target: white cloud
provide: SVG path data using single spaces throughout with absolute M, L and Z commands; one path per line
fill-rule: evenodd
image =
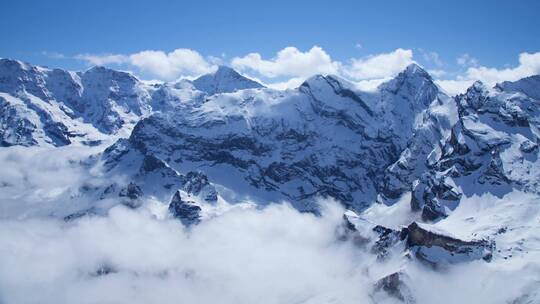
M 230 61 L 231 66 L 246 75 L 276 89 L 296 88 L 306 79 L 316 74 L 335 74 L 359 84 L 359 87 L 373 89 L 374 85 L 389 79 L 405 69 L 408 65 L 416 62 L 412 50 L 399 48 L 391 52 L 375 54 L 360 58 L 352 58 L 346 62 L 335 60 L 321 47 L 315 46 L 305 52 L 291 46 L 278 51 L 274 57 L 266 59 L 260 54 L 255 52 L 242 56 L 233 57 Z M 81 54 L 74 57 L 95 65 L 104 65 L 111 64 L 126 65 L 147 76 L 157 79 L 168 81 L 183 77 L 192 78 L 214 71 L 219 64 L 227 64 L 224 53 L 220 56 L 203 56 L 195 50 L 180 48 L 168 53 L 157 50 L 149 50 L 131 54 Z M 450 94 L 460 94 L 477 79 L 491 86 L 502 81 L 514 81 L 535 74 L 540 74 L 540 53 L 520 53 L 519 63 L 516 67 L 494 68 L 480 65 L 477 59 L 468 54 L 464 54 L 455 60 L 458 65 L 467 69 L 460 74 L 450 73 L 440 67 L 445 65 L 437 52 L 419 49 L 423 61 L 438 67 L 427 71 L 436 79 L 438 84 Z M 42 54 L 61 58 L 55 53 L 47 53 Z
M 463 75 L 458 75 L 455 79 L 443 80 L 438 80 L 439 85 L 449 93 L 454 94 L 462 93 L 475 81 L 479 80 L 489 86 L 493 86 L 498 83 L 505 81 L 515 81 L 525 77 L 540 74 L 540 52 L 535 53 L 521 53 L 519 56 L 519 64 L 515 67 L 501 69 L 483 66 L 479 66 L 477 60 L 466 54 L 458 58 L 458 64 L 470 66 Z
M 234 210 L 202 224 L 187 232 L 177 220 L 157 218 L 147 210 L 130 210 L 124 207 L 117 207 L 111 210 L 108 216 L 84 218 L 67 225 L 51 219 L 30 219 L 23 221 L 0 221 L 0 292 L 5 303 L 244 303 L 300 303 L 310 299 L 316 304 L 328 298 L 340 303 L 368 303 L 372 280 L 357 267 L 375 260 L 374 256 L 362 258 L 363 254 L 349 244 L 335 242 L 335 228 L 341 217 L 339 212 L 320 218 L 313 215 L 300 213 L 285 205 L 273 205 L 261 210 Z M 112 272 L 106 275 L 98 275 L 97 270 L 107 266 Z
M 457 58 L 456 61 L 460 66 L 478 66 L 478 60 L 468 54 L 463 54 L 463 55 Z
M 295 47 L 287 47 L 279 51 L 273 58 L 265 59 L 258 53 L 251 53 L 241 57 L 234 57 L 230 62 L 232 67 L 246 74 L 256 74 L 259 78 L 274 79 L 279 79 L 279 81 L 265 81 L 271 87 L 280 89 L 297 87 L 307 78 L 317 74 L 336 74 L 353 81 L 370 80 L 379 80 L 394 76 L 401 71 L 408 65 L 414 62 L 412 50 L 398 49 L 392 52 L 372 55 L 361 58 L 352 58 L 347 65 L 333 59 L 325 50 L 318 46 L 314 46 L 304 53 Z M 121 54 L 107 54 L 101 55 L 81 54 L 74 57 L 94 65 L 123 64 L 136 68 L 140 72 L 162 80 L 174 80 L 180 77 L 194 77 L 214 71 L 217 64 L 224 64 L 224 56 L 218 57 L 212 56 L 204 57 L 196 51 L 189 49 L 177 49 L 169 53 L 155 50 L 149 50 L 127 55 Z
M 334 74 L 338 72 L 340 63 L 332 61 L 330 57 L 321 47 L 313 46 L 309 51 L 303 52 L 294 47 L 287 47 L 279 51 L 275 57 L 270 59 L 263 59 L 259 53 L 251 53 L 242 57 L 236 57 L 232 59 L 231 63 L 233 67 L 241 71 L 254 71 L 265 77 L 272 78 L 281 76 L 296 77 L 302 77 L 306 78 L 316 74 Z
M 279 90 L 292 89 L 299 87 L 305 80 L 305 78 L 298 77 L 294 77 L 285 81 L 265 84 L 267 86 L 271 88 Z
M 386 78 L 374 79 L 366 80 L 362 80 L 355 82 L 354 83 L 357 89 L 361 90 L 362 91 L 374 91 L 376 90 L 378 86 L 387 81 L 391 80 L 391 76 Z
M 214 63 L 218 63 L 220 58 L 212 57 L 206 59 L 196 51 L 190 49 L 180 48 L 168 53 L 162 51 L 148 50 L 128 55 L 120 54 L 105 54 L 101 55 L 89 54 L 80 54 L 75 56 L 76 59 L 82 60 L 94 65 L 121 64 L 126 64 L 137 68 L 141 72 L 163 80 L 174 80 L 182 76 L 193 77 L 212 72 L 216 67 Z
M 84 217 L 68 224 L 48 217 L 0 221 L 0 291 L 2 303 L 82 303 L 160 303 L 164 304 L 183 303 L 262 303 L 399 303 L 395 298 L 388 298 L 385 293 L 373 293 L 374 282 L 398 269 L 408 276 L 406 283 L 418 303 L 446 303 L 440 299 L 451 299 L 453 303 L 490 303 L 509 302 L 531 292 L 532 302 L 538 299 L 538 255 L 516 256 L 510 268 L 500 255 L 492 264 L 481 261 L 445 266 L 444 271 L 436 271 L 393 251 L 382 263 L 366 248 L 360 248 L 349 242 L 337 242 L 335 232 L 341 220 L 342 209 L 333 205 L 319 217 L 297 211 L 287 205 L 274 204 L 262 209 L 235 209 L 200 224 L 187 232 L 177 220 L 160 218 L 147 209 L 132 210 L 121 206 L 111 209 L 107 216 Z M 530 213 L 535 198 L 531 196 L 526 204 L 520 202 L 521 195 L 500 199 L 487 195 L 482 197 L 466 198 L 468 204 L 461 204 L 449 225 L 459 224 L 472 214 L 484 221 L 500 210 L 492 207 L 513 202 L 510 206 L 521 206 Z M 386 208 L 366 214 L 384 222 L 400 224 L 392 215 L 402 216 L 400 210 Z M 534 227 L 521 232 L 529 240 L 535 231 Z M 459 286 L 459 293 L 447 286 Z
M 63 59 L 67 57 L 64 54 L 57 52 L 42 51 L 41 54 L 46 57 L 53 59 Z
M 296 88 L 307 78 L 317 74 L 335 74 L 357 83 L 358 87 L 371 90 L 377 85 L 389 79 L 405 69 L 409 64 L 414 63 L 412 50 L 398 49 L 391 52 L 372 55 L 361 58 L 351 58 L 348 64 L 334 60 L 321 47 L 315 46 L 305 53 L 293 47 L 288 47 L 278 52 L 276 56 L 271 59 L 263 59 L 259 53 L 251 53 L 245 56 L 232 58 L 232 66 L 238 70 L 255 72 L 266 78 L 287 78 L 282 81 L 270 83 L 266 85 L 276 89 Z
M 471 80 L 467 79 L 459 80 L 452 79 L 448 80 L 436 80 L 435 82 L 448 94 L 453 96 L 459 94 L 463 93 L 473 84 L 475 80 Z
M 428 70 L 427 72 L 434 77 L 441 77 L 446 75 L 448 73 L 444 70 L 440 69 L 431 69 L 433 70 Z
M 404 70 L 409 64 L 414 63 L 412 50 L 403 49 L 399 48 L 392 52 L 379 54 L 357 59 L 351 59 L 351 64 L 343 67 L 343 73 L 345 77 L 351 78 L 354 80 L 364 80 L 391 77 Z
M 362 47 L 364 46 L 360 43 L 356 43 L 355 46 L 355 48 L 360 49 L 364 48 Z
M 493 85 L 499 82 L 506 81 L 515 81 L 528 76 L 540 74 L 540 52 L 535 53 L 521 53 L 519 56 L 519 65 L 513 68 L 508 68 L 500 69 L 481 66 L 477 67 L 471 67 L 467 70 L 465 78 L 474 79 L 480 80 L 490 85 Z
M 103 54 L 99 55 L 93 54 L 80 54 L 73 57 L 76 59 L 85 61 L 93 65 L 98 65 L 98 66 L 110 64 L 120 64 L 128 62 L 129 58 L 129 57 L 124 55 L 118 54 Z
M 277 82 L 270 82 L 267 86 L 277 89 L 296 88 L 307 78 L 317 74 L 335 74 L 358 83 L 359 87 L 373 89 L 374 84 L 379 84 L 402 71 L 410 64 L 414 62 L 412 50 L 398 49 L 391 52 L 373 55 L 362 58 L 353 58 L 346 64 L 332 59 L 329 54 L 320 47 L 315 46 L 305 53 L 294 47 L 288 47 L 281 50 L 272 59 L 265 59 L 258 53 L 251 53 L 245 56 L 233 58 L 231 62 L 233 67 L 241 71 L 255 72 L 264 78 L 286 78 Z
M 441 59 L 439 54 L 436 52 L 424 50 L 425 49 L 420 48 L 419 51 L 421 52 L 423 59 L 426 63 L 429 63 L 434 65 L 438 67 L 442 67 L 444 64 L 444 63 Z
M 137 67 L 144 72 L 147 72 L 160 78 L 166 80 L 173 80 L 181 76 L 196 76 L 211 72 L 216 68 L 196 51 L 189 49 L 177 49 L 169 53 L 166 53 L 162 51 L 143 51 L 129 56 L 130 64 Z

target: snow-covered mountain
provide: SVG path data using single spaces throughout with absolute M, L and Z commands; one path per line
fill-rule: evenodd
M 171 182 L 167 176 L 183 176 L 191 172 L 199 172 L 219 189 L 227 202 L 254 201 L 263 205 L 273 202 L 290 201 L 298 210 L 318 212 L 318 197 L 332 197 L 358 213 L 375 202 L 391 205 L 412 190 L 412 210 L 422 210 L 423 220 L 437 220 L 455 209 L 461 196 L 485 192 L 501 195 L 513 189 L 537 191 L 536 161 L 538 128 L 538 75 L 515 82 L 504 82 L 491 89 L 477 82 L 463 95 L 452 98 L 442 92 L 428 73 L 416 64 L 411 65 L 393 79 L 368 92 L 357 89 L 354 84 L 335 76 L 313 76 L 295 90 L 273 90 L 242 76 L 230 68 L 222 66 L 215 72 L 195 79 L 159 84 L 146 84 L 128 73 L 97 67 L 77 73 L 32 66 L 15 60 L 1 59 L 0 99 L 2 103 L 2 145 L 66 145 L 72 142 L 94 145 L 111 135 L 124 137 L 134 128 L 128 138 L 120 140 L 94 159 L 102 161 L 110 174 L 128 176 L 122 184 L 113 183 L 97 191 L 96 197 L 116 196 L 130 185 L 136 185 L 143 195 L 170 197 L 183 182 Z M 171 171 L 149 179 L 142 170 L 150 159 Z
M 220 67 L 215 73 L 203 76 L 193 81 L 184 80 L 174 83 L 151 85 L 141 81 L 131 74 L 102 67 L 95 67 L 83 72 L 73 72 L 30 65 L 16 60 L 0 59 L 0 101 L 2 105 L 2 112 L 0 118 L 0 134 L 2 146 L 20 145 L 26 146 L 43 145 L 63 146 L 77 141 L 85 144 L 95 144 L 100 140 L 108 138 L 112 135 L 126 136 L 139 119 L 157 111 L 166 111 L 181 104 L 185 100 L 192 101 L 203 96 L 223 92 L 233 92 L 240 89 L 263 87 L 260 84 L 242 76 L 230 68 Z
M 219 93 L 231 93 L 239 90 L 257 88 L 263 88 L 264 86 L 257 82 L 243 76 L 231 68 L 224 66 L 219 66 L 216 72 L 202 76 L 194 80 L 193 84 L 195 88 L 208 94 L 213 95 Z
M 140 81 L 130 74 L 99 67 L 76 73 L 57 69 L 51 69 L 34 66 L 14 60 L 0 59 L 0 89 L 2 105 L 1 128 L 2 146 L 48 144 L 60 146 L 79 141 L 92 142 L 116 133 L 126 126 L 133 125 L 142 116 L 150 113 L 150 96 Z
M 459 119 L 452 128 L 451 133 L 443 145 L 437 147 L 430 156 L 428 163 L 428 169 L 414 186 L 413 209 L 422 209 L 424 218 L 433 220 L 447 215 L 449 211 L 455 208 L 462 195 L 471 196 L 475 194 L 490 193 L 501 196 L 515 189 L 536 193 L 540 192 L 540 179 L 538 155 L 538 144 L 540 121 L 540 101 L 537 97 L 540 86 L 540 77 L 530 77 L 514 82 L 506 82 L 491 89 L 480 82 L 475 83 L 463 94 L 456 97 Z
M 69 159 L 69 174 L 85 177 L 58 184 L 33 177 L 32 169 L 7 170 L 0 183 L 1 218 L 51 216 L 72 224 L 82 218 L 105 215 L 119 204 L 133 209 L 154 208 L 192 229 L 232 210 L 262 208 L 274 203 L 288 202 L 298 211 L 321 215 L 333 199 L 347 210 L 335 231 L 335 239 L 351 244 L 377 266 L 368 274 L 373 282 L 372 300 L 382 293 L 402 302 L 412 303 L 423 294 L 416 286 L 418 264 L 437 270 L 464 264 L 482 268 L 486 263 L 507 269 L 510 274 L 530 262 L 539 268 L 538 250 L 540 171 L 539 153 L 540 123 L 540 75 L 512 82 L 503 82 L 491 88 L 477 81 L 464 93 L 454 97 L 446 95 L 421 66 L 413 64 L 373 91 L 362 91 L 353 83 L 332 75 L 315 75 L 295 89 L 279 90 L 267 88 L 227 67 L 219 67 L 216 72 L 195 79 L 156 84 L 141 81 L 129 73 L 98 67 L 82 72 L 72 72 L 29 65 L 15 60 L 0 59 L 0 158 L 7 163 L 15 159 L 48 153 Z M 536 280 L 525 287 L 513 303 L 533 303 L 538 297 Z M 55 171 L 61 166 L 56 163 L 50 166 Z M 516 262 L 508 266 L 507 261 L 514 258 Z
M 447 135 L 457 115 L 452 99 L 442 93 L 427 73 L 417 65 L 412 65 L 391 81 L 380 86 L 376 92 L 360 92 L 352 84 L 335 76 L 316 76 L 309 79 L 296 90 L 280 91 L 263 88 L 241 90 L 237 92 L 210 95 L 204 102 L 193 102 L 190 106 L 177 108 L 172 111 L 156 113 L 142 120 L 137 124 L 127 142 L 120 145 L 118 149 L 128 149 L 141 155 L 153 155 L 178 172 L 197 170 L 205 172 L 211 182 L 235 194 L 234 200 L 242 201 L 248 197 L 263 204 L 284 200 L 291 201 L 299 210 L 314 211 L 318 209 L 316 198 L 322 196 L 335 198 L 355 210 L 361 210 L 371 204 L 379 194 L 388 200 L 397 198 L 411 188 L 411 183 L 422 171 L 427 154 Z M 113 162 L 108 154 L 115 156 L 120 153 L 114 148 L 103 155 L 108 164 Z M 395 182 L 391 177 L 399 173 Z M 116 163 L 121 164 L 126 160 L 120 159 Z M 397 172 L 393 167 L 399 167 L 401 171 Z

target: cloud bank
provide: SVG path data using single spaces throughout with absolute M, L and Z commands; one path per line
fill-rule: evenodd
M 394 76 L 411 63 L 417 63 L 426 67 L 441 87 L 451 94 L 461 93 L 477 79 L 491 86 L 502 81 L 514 81 L 531 75 L 540 74 L 540 53 L 519 53 L 518 66 L 501 68 L 483 66 L 477 59 L 468 54 L 464 54 L 455 59 L 456 66 L 465 70 L 457 71 L 447 70 L 448 67 L 437 52 L 419 49 L 416 58 L 413 50 L 399 48 L 388 52 L 369 55 L 344 61 L 335 60 L 321 46 L 314 46 L 308 50 L 304 51 L 290 45 L 278 51 L 274 56 L 267 58 L 256 52 L 241 56 L 236 56 L 227 61 L 223 57 L 204 56 L 192 49 L 182 48 L 167 52 L 156 50 L 148 50 L 130 54 L 81 54 L 74 57 L 94 65 L 125 65 L 153 78 L 169 81 L 184 77 L 192 78 L 214 71 L 219 63 L 229 65 L 248 76 L 257 79 L 272 87 L 281 89 L 297 87 L 302 81 L 316 74 L 334 74 L 367 87 L 377 84 Z
M 450 231 L 480 232 L 491 224 L 515 223 L 496 245 L 503 255 L 514 254 L 513 259 L 505 260 L 499 256 L 490 263 L 479 261 L 457 265 L 436 271 L 404 256 L 402 250 L 381 263 L 367 248 L 336 240 L 335 232 L 342 219 L 343 209 L 331 201 L 320 202 L 325 208 L 321 217 L 299 212 L 286 204 L 275 204 L 262 209 L 233 208 L 188 230 L 178 221 L 167 216 L 167 202 L 148 201 L 135 211 L 120 205 L 112 208 L 106 215 L 84 217 L 67 223 L 50 213 L 56 208 L 67 209 L 75 202 L 65 197 L 76 194 L 70 190 L 99 177 L 99 173 L 85 167 L 83 161 L 90 152 L 76 147 L 48 148 L 40 149 L 17 147 L 0 150 L 0 195 L 2 199 L 0 223 L 0 303 L 52 303 L 56 304 L 137 303 L 311 303 L 398 303 L 385 293 L 374 293 L 373 285 L 379 279 L 400 269 L 410 278 L 408 285 L 418 303 L 511 303 L 522 296 L 522 303 L 535 303 L 540 297 L 538 237 L 538 209 L 535 196 L 511 195 L 502 199 L 489 195 L 465 198 L 451 216 L 441 222 Z M 392 207 L 376 204 L 363 214 L 368 220 L 392 227 L 410 223 L 409 197 L 404 199 Z M 526 251 L 514 250 L 518 240 Z M 503 209 L 506 219 L 499 218 Z
M 120 206 L 113 208 L 105 217 L 87 217 L 68 223 L 50 219 L 0 220 L 0 303 L 89 303 L 235 303 L 398 303 L 384 293 L 373 293 L 373 283 L 402 266 L 410 279 L 409 286 L 418 303 L 505 303 L 527 292 L 536 298 L 538 264 L 518 262 L 495 267 L 480 260 L 437 272 L 418 263 L 403 264 L 403 259 L 394 259 L 383 263 L 375 261 L 375 257 L 348 243 L 335 241 L 335 228 L 341 219 L 339 209 L 334 205 L 320 217 L 300 213 L 287 205 L 272 205 L 264 209 L 234 210 L 187 230 L 176 220 L 162 218 L 150 208 L 133 210 Z
M 7 303 L 272 303 L 319 302 L 322 298 L 349 302 L 366 303 L 369 285 L 361 270 L 362 260 L 348 244 L 335 245 L 333 227 L 339 217 L 316 218 L 312 215 L 298 213 L 286 205 L 276 205 L 262 210 L 236 210 L 186 231 L 177 220 L 158 219 L 148 210 L 135 211 L 122 207 L 114 207 L 107 217 L 87 218 L 68 224 L 50 220 L 0 221 L 0 301 Z

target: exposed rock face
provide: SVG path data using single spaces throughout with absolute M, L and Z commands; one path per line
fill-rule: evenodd
M 130 207 L 137 207 L 141 204 L 144 197 L 152 197 L 164 201 L 168 200 L 179 189 L 183 190 L 188 196 L 198 201 L 202 201 L 214 204 L 218 198 L 218 194 L 214 186 L 209 182 L 208 178 L 204 173 L 197 171 L 189 171 L 184 175 L 172 168 L 163 160 L 151 154 L 145 154 L 138 149 L 131 146 L 128 140 L 123 139 L 118 141 L 103 152 L 98 158 L 103 164 L 108 179 L 117 181 L 107 186 L 89 190 L 87 195 L 93 195 L 89 192 L 98 192 L 100 200 L 118 197 L 123 198 L 122 203 Z
M 450 209 L 454 209 L 461 199 L 462 193 L 453 184 L 452 180 L 448 179 L 441 175 L 433 175 L 425 174 L 418 180 L 413 183 L 411 198 L 411 207 L 413 211 L 422 210 L 422 220 L 427 221 L 436 221 L 447 216 Z
M 405 281 L 408 280 L 407 275 L 401 272 L 395 272 L 378 280 L 374 286 L 374 292 L 384 292 L 388 295 L 404 303 L 411 304 L 416 303 L 411 291 L 410 290 Z
M 63 218 L 64 221 L 67 222 L 73 221 L 78 219 L 82 217 L 88 216 L 95 215 L 97 214 L 97 210 L 94 208 L 90 208 L 90 209 L 79 211 L 68 215 Z
M 170 213 L 176 218 L 180 220 L 184 225 L 188 227 L 192 225 L 198 224 L 200 221 L 200 217 L 201 207 L 196 204 L 195 202 L 182 200 L 181 195 L 179 190 L 174 195 L 170 203 L 168 208 Z
M 451 236 L 446 232 L 439 230 L 432 225 L 428 224 L 421 224 L 414 222 L 407 226 L 400 229 L 393 229 L 372 223 L 355 214 L 354 212 L 348 211 L 344 214 L 342 225 L 338 227 L 338 239 L 345 241 L 352 241 L 361 248 L 366 248 L 371 253 L 377 255 L 378 260 L 388 258 L 391 251 L 398 252 L 409 251 L 415 255 L 419 260 L 426 262 L 433 266 L 437 266 L 443 264 L 450 264 L 475 260 L 482 259 L 486 261 L 490 261 L 495 247 L 495 243 L 487 240 L 464 240 Z
M 376 255 L 378 259 L 382 260 L 387 258 L 392 250 L 407 237 L 407 232 L 404 230 L 396 230 L 368 222 L 364 220 L 355 213 L 351 211 L 347 211 L 343 216 L 343 223 L 338 227 L 336 232 L 338 240 L 345 241 L 352 241 L 357 247 L 365 249 L 369 252 Z
M 407 246 L 415 255 L 419 259 L 435 266 L 442 263 L 449 264 L 472 260 L 483 259 L 487 261 L 491 260 L 494 244 L 486 240 L 474 240 L 466 241 L 455 238 L 438 231 L 430 230 L 429 226 L 420 224 L 414 222 L 406 228 L 407 240 Z
M 395 114 L 395 118 L 389 120 L 394 124 L 393 128 L 412 135 L 402 136 L 401 150 L 398 159 L 385 169 L 384 177 L 379 181 L 378 188 L 382 201 L 391 203 L 405 192 L 410 190 L 413 181 L 419 178 L 428 165 L 428 157 L 439 144 L 439 142 L 448 136 L 452 126 L 457 121 L 457 112 L 455 104 L 452 99 L 439 91 L 428 74 L 417 66 L 413 65 L 408 67 L 404 73 L 412 76 L 404 77 L 402 73 L 394 80 L 387 85 L 386 94 L 394 93 L 402 100 L 396 99 L 393 108 L 385 110 Z M 413 77 L 413 87 L 407 79 Z M 409 122 L 414 119 L 413 125 Z M 399 86 L 404 87 L 398 90 Z M 407 129 L 413 126 L 412 130 Z
M 378 225 L 373 228 L 373 231 L 377 233 L 378 237 L 373 245 L 372 244 L 371 251 L 372 253 L 376 254 L 379 259 L 384 259 L 389 255 L 389 250 L 393 247 L 399 242 L 404 240 L 407 236 L 406 231 L 402 230 L 396 230 L 392 229 L 379 225 Z
M 126 200 L 125 200 L 123 204 L 131 208 L 136 208 L 140 206 L 140 201 L 138 201 L 139 198 L 143 196 L 143 192 L 139 186 L 132 182 L 130 182 L 125 188 L 121 189 L 118 195 L 121 197 L 128 199 Z
M 134 200 L 142 196 L 144 194 L 143 193 L 139 186 L 138 186 L 133 183 L 129 183 L 128 186 L 120 191 L 119 196 L 128 198 Z
M 190 194 L 197 196 L 197 195 L 201 195 L 205 201 L 209 202 L 213 202 L 217 201 L 217 192 L 213 186 L 209 183 L 208 178 L 204 173 L 200 172 L 195 172 L 191 171 L 186 174 L 185 178 L 185 182 L 183 186 L 183 190 Z
M 171 168 L 162 160 L 152 155 L 146 155 L 135 149 L 131 148 L 127 140 L 119 140 L 113 145 L 106 149 L 97 159 L 102 161 L 105 171 L 108 180 L 114 180 L 115 182 L 105 187 L 97 189 L 98 194 L 98 199 L 113 198 L 117 196 L 129 199 L 127 204 L 136 207 L 136 201 L 141 199 L 145 196 L 151 196 L 164 201 L 169 200 L 176 190 L 182 187 L 186 183 L 186 178 L 175 170 Z

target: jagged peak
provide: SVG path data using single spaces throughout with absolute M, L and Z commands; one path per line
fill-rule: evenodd
M 231 76 L 237 78 L 241 78 L 249 80 L 252 80 L 242 75 L 231 67 L 223 65 L 219 65 L 215 71 L 211 73 L 205 74 L 201 76 L 194 80 L 195 81 L 199 80 L 200 79 L 206 79 L 210 77 L 218 79 L 221 78 L 225 78 L 229 76 Z
M 438 91 L 438 86 L 434 82 L 430 74 L 416 63 L 413 63 L 408 66 L 394 78 L 379 85 L 377 90 L 388 91 L 395 93 L 394 94 L 403 88 L 414 91 L 419 90 L 425 90 L 427 89 L 432 92 Z
M 466 90 L 466 94 L 470 94 L 469 95 L 474 93 L 478 94 L 479 93 L 483 93 L 488 92 L 490 88 L 484 83 L 482 81 L 478 80 L 477 80 Z
M 193 84 L 198 90 L 206 92 L 209 94 L 224 93 L 229 93 L 244 89 L 259 88 L 264 88 L 264 86 L 258 82 L 242 75 L 235 70 L 228 66 L 220 65 L 215 72 L 203 75 L 193 81 Z
M 415 63 L 410 63 L 400 74 L 400 75 L 407 76 L 411 76 L 427 78 L 431 79 L 431 75 L 424 69 L 422 67 Z
M 482 89 L 486 87 L 486 85 L 480 80 L 476 80 L 471 86 L 471 88 L 480 89 Z
M 219 65 L 217 69 L 214 73 L 214 75 L 222 75 L 233 74 L 240 75 L 237 71 L 232 68 L 228 66 L 223 65 Z

